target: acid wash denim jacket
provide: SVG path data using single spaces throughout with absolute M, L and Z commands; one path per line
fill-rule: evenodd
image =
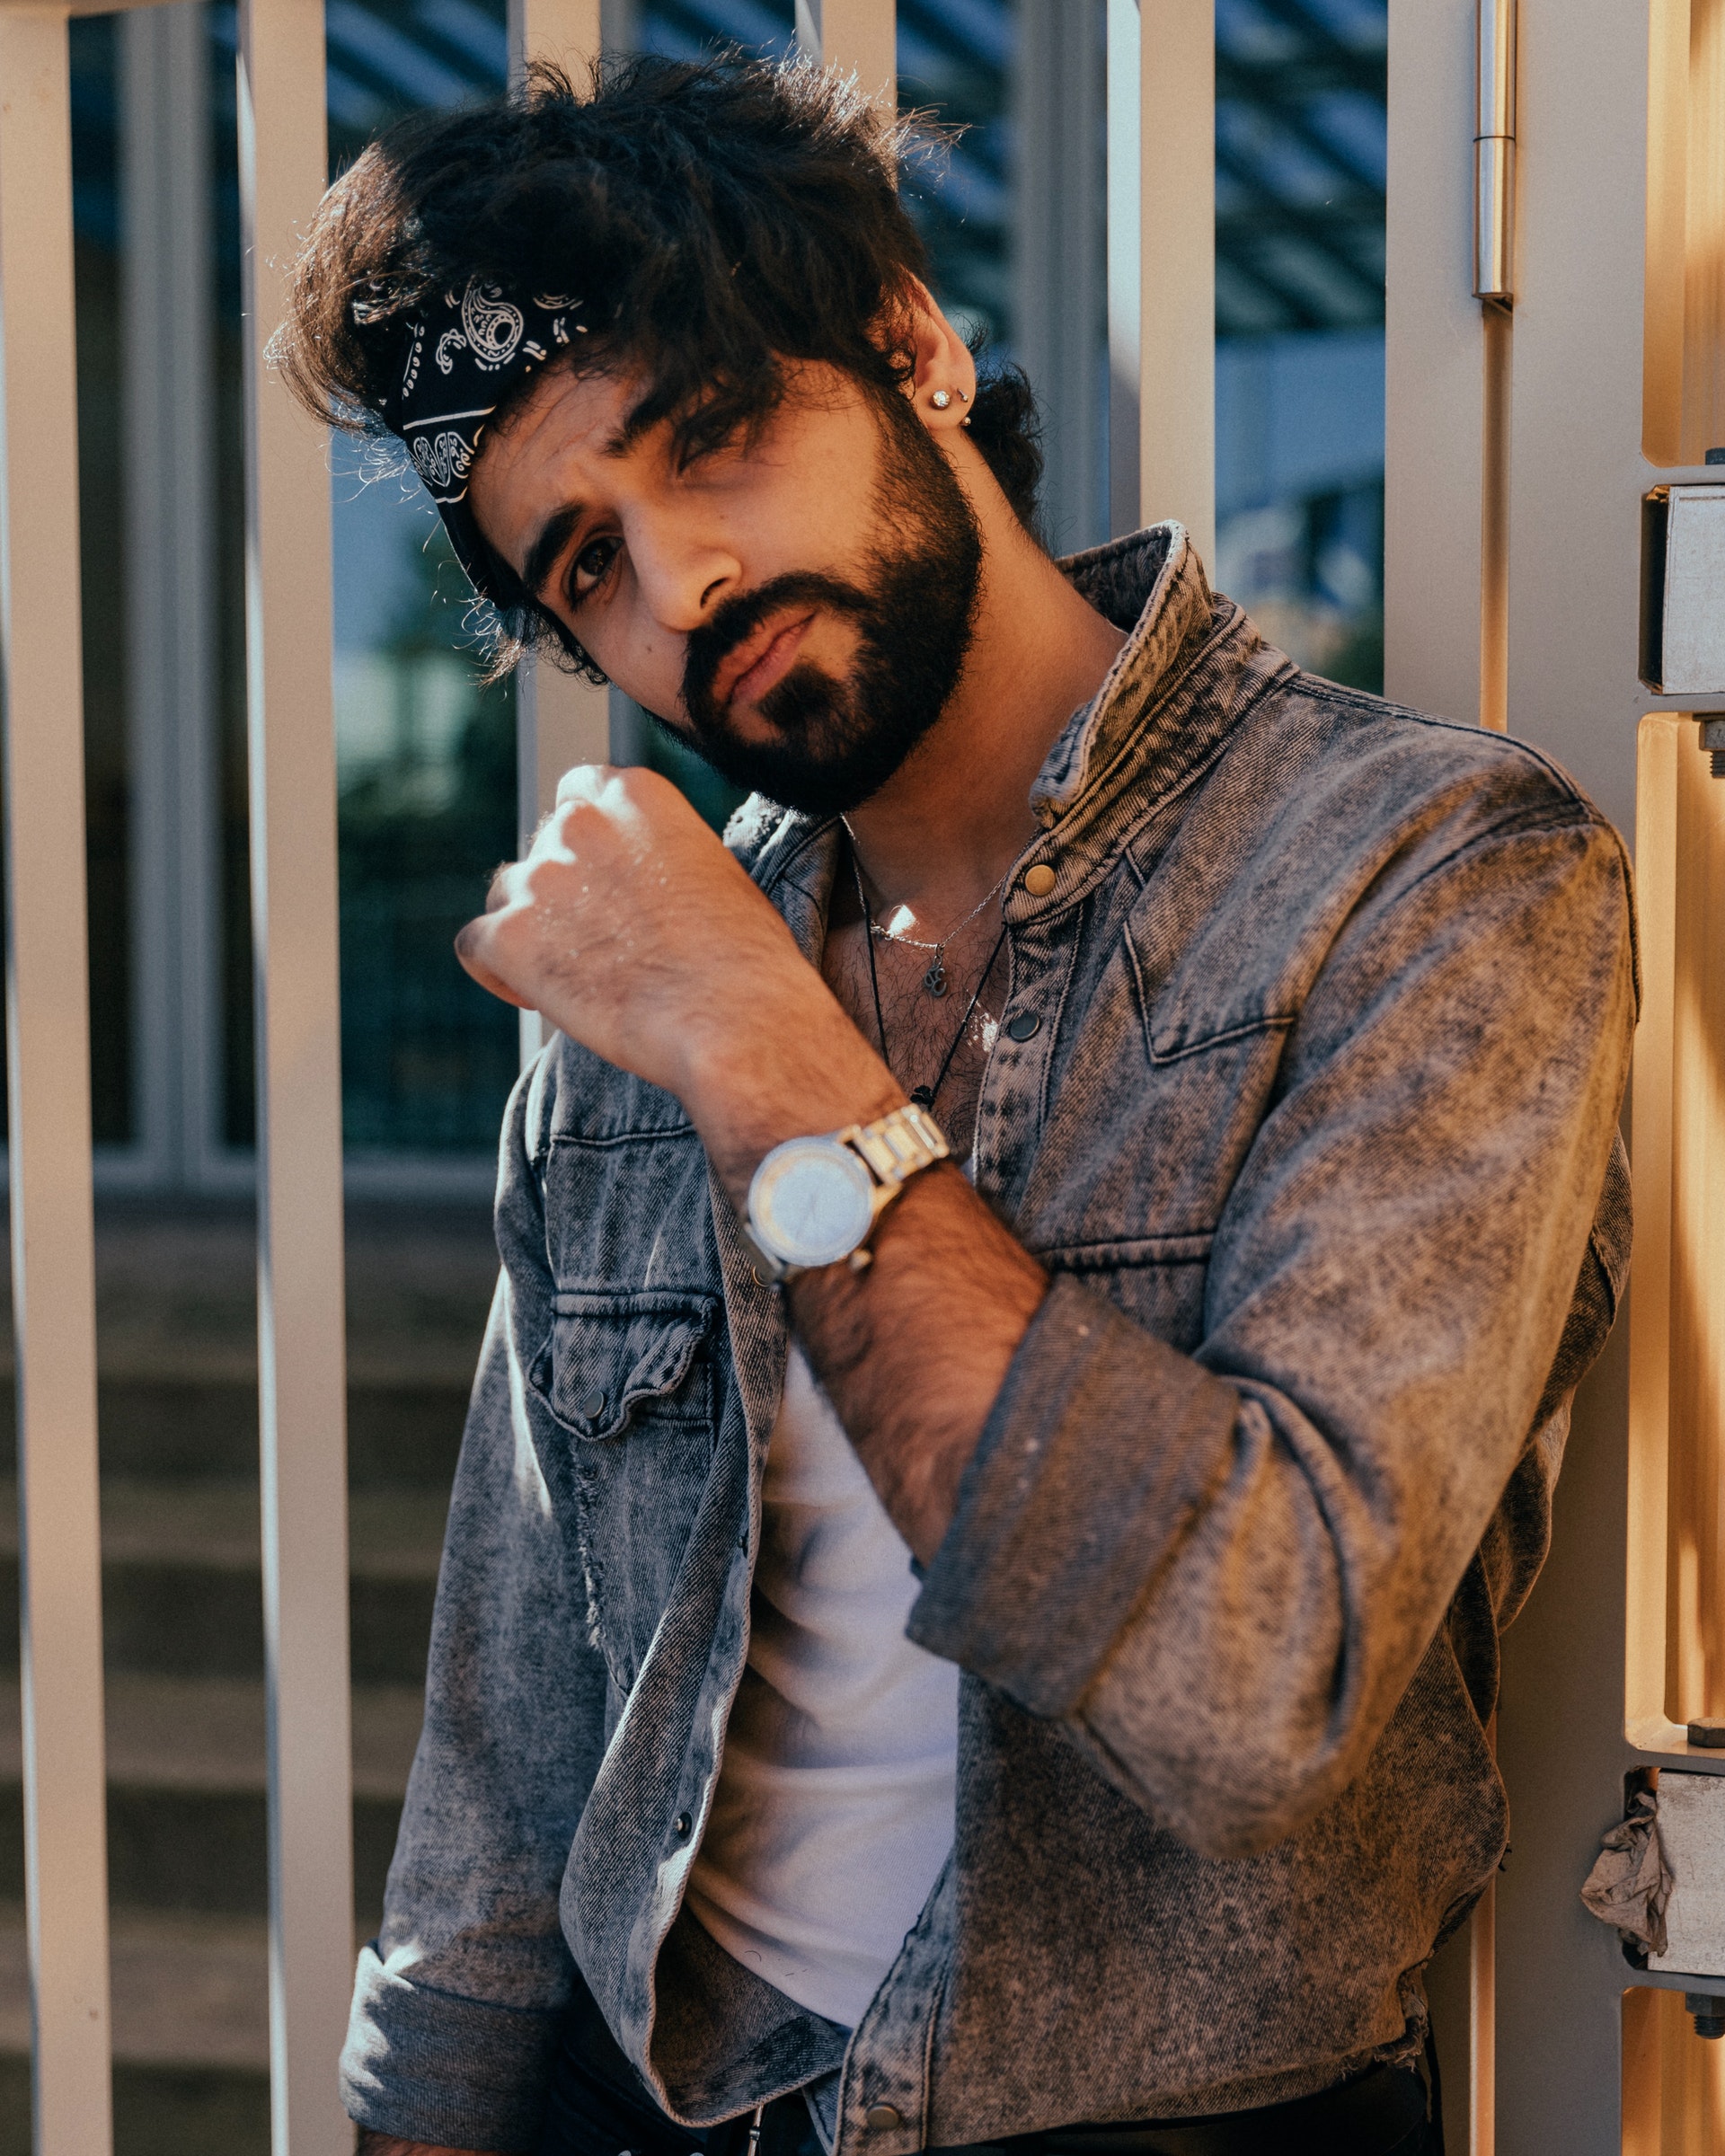
M 854 2032 L 804 2011 L 721 1952 L 681 1909 L 747 1652 L 764 1462 L 787 1353 L 784 1303 L 754 1279 L 737 1224 L 680 1102 L 559 1038 L 522 1079 L 507 1115 L 496 1220 L 503 1266 L 455 1487 L 432 1642 L 428 1705 L 378 1940 L 362 1954 L 341 2090 L 353 2116 L 392 2134 L 466 2149 L 531 2148 L 561 2020 L 581 1984 L 659 2104 L 698 2126 L 809 2082 L 840 2156 L 898 2156 L 1065 2122 L 1145 2119 L 1278 2102 L 1415 2048 L 1424 2030 L 1420 1966 L 1479 1894 L 1505 1848 L 1506 1801 L 1482 1727 L 1495 1701 L 1499 1639 L 1542 1563 L 1572 1391 L 1611 1326 L 1628 1259 L 1627 1182 L 1614 1134 L 1637 996 L 1628 870 L 1621 840 L 1560 769 L 1518 741 L 1428 718 L 1302 673 L 1210 588 L 1180 527 L 1165 525 L 1073 560 L 1066 571 L 1130 641 L 1048 756 L 1031 800 L 1040 830 L 1009 887 L 1010 998 L 981 1091 L 975 1185 L 1048 1269 L 1053 1286 L 1012 1363 L 912 1613 L 910 1636 L 963 1671 L 952 1856 Z M 729 840 L 817 961 L 838 854 L 836 825 L 750 804 Z M 1032 862 L 1056 872 L 1047 897 L 1023 888 Z

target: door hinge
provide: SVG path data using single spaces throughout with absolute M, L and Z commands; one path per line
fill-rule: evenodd
M 1474 297 L 1505 309 L 1512 305 L 1516 144 L 1517 0 L 1477 0 L 1477 87 L 1474 146 Z

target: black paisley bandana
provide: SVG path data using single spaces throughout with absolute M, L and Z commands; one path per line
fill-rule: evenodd
M 386 427 L 404 442 L 417 471 L 436 503 L 458 560 L 480 596 L 495 599 L 485 546 L 467 500 L 469 478 L 485 423 L 527 376 L 587 331 L 579 321 L 580 301 L 552 295 L 512 299 L 500 285 L 473 278 L 459 296 L 449 292 L 406 320 L 407 339 L 400 382 L 379 412 Z M 354 303 L 355 322 L 367 320 L 367 303 Z

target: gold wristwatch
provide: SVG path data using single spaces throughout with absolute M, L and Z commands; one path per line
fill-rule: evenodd
M 776 1146 L 760 1162 L 750 1184 L 744 1233 L 756 1256 L 758 1275 L 765 1284 L 781 1285 L 803 1272 L 849 1259 L 857 1271 L 871 1262 L 867 1244 L 880 1215 L 913 1174 L 950 1156 L 950 1146 L 933 1118 L 913 1102 L 866 1125 L 853 1125 L 828 1135 L 793 1138 Z

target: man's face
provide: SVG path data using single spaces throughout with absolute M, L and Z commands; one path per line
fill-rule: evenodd
M 639 387 L 608 377 L 555 375 L 537 384 L 504 428 L 487 434 L 472 478 L 472 507 L 487 538 L 620 687 L 685 735 L 728 778 L 789 806 L 824 814 L 856 806 L 884 784 L 940 716 L 963 667 L 980 579 L 982 543 L 976 520 L 950 465 L 903 398 L 884 405 L 834 370 L 805 369 L 758 439 L 676 468 L 668 425 L 630 441 L 624 428 Z

